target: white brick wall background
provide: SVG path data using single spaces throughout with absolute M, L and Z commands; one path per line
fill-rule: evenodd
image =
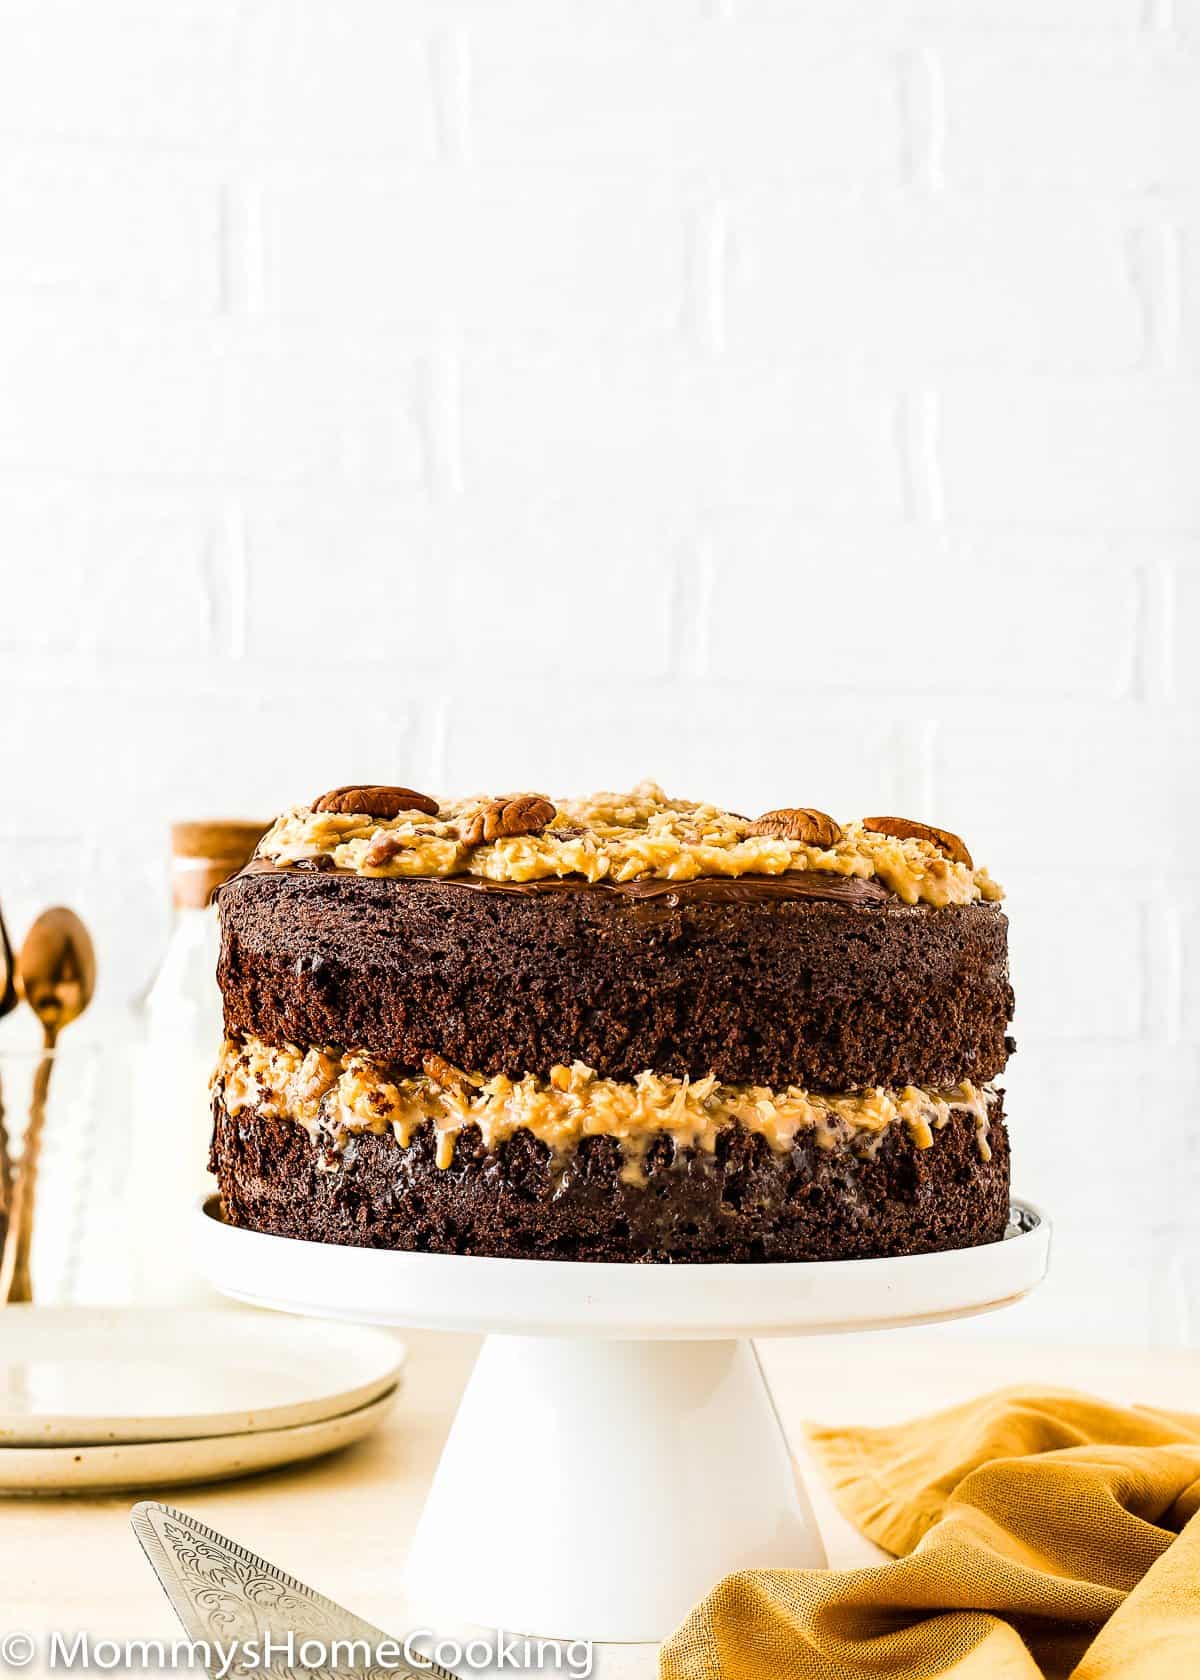
M 1009 1076 L 1017 1185 L 1052 1208 L 1059 1230 L 1053 1282 L 990 1333 L 1167 1342 L 1200 1341 L 1200 783 L 1196 775 L 1200 698 L 1200 7 L 1195 0 L 606 0 L 356 0 L 0 0 L 0 890 L 17 930 L 48 899 L 75 902 L 95 923 L 113 1012 L 141 986 L 162 938 L 164 825 L 171 815 L 255 814 L 361 774 L 445 789 L 612 786 L 646 775 L 745 810 L 798 801 L 848 814 L 889 806 L 958 829 L 1009 888 L 1020 1051 Z

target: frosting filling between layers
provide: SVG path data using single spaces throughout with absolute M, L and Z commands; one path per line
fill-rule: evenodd
M 257 856 L 285 867 L 321 864 L 368 876 L 409 878 L 458 876 L 511 884 L 576 876 L 588 882 L 689 881 L 705 878 L 771 877 L 807 871 L 864 881 L 878 881 L 905 903 L 956 904 L 999 900 L 1004 893 L 985 871 L 951 860 L 926 839 L 891 837 L 857 822 L 846 826 L 840 840 L 828 847 L 748 832 L 751 820 L 714 806 L 669 798 L 655 783 L 642 783 L 631 792 L 557 801 L 555 816 L 541 832 L 505 837 L 472 846 L 465 838 L 483 801 L 471 798 L 441 805 L 436 816 L 408 810 L 391 819 L 294 807 L 278 819 L 260 843 Z
M 557 1156 L 564 1156 L 588 1136 L 609 1135 L 624 1149 L 626 1181 L 641 1182 L 641 1160 L 654 1137 L 666 1133 L 679 1149 L 714 1150 L 721 1130 L 735 1124 L 757 1133 L 778 1153 L 787 1153 L 803 1135 L 824 1150 L 842 1149 L 871 1156 L 890 1127 L 903 1126 L 917 1148 L 925 1149 L 956 1113 L 972 1116 L 980 1157 L 990 1159 L 987 1112 L 996 1092 L 967 1082 L 939 1091 L 912 1086 L 836 1094 L 719 1083 L 713 1075 L 690 1081 L 648 1071 L 631 1081 L 605 1080 L 581 1063 L 553 1067 L 548 1079 L 467 1073 L 430 1054 L 420 1075 L 408 1074 L 364 1053 L 272 1046 L 250 1037 L 225 1041 L 212 1084 L 231 1118 L 246 1110 L 302 1125 L 315 1140 L 321 1134 L 336 1151 L 355 1132 L 389 1133 L 405 1148 L 419 1126 L 431 1122 L 438 1136 L 438 1166 L 451 1165 L 458 1136 L 466 1127 L 477 1126 L 489 1151 L 522 1127 L 540 1139 Z

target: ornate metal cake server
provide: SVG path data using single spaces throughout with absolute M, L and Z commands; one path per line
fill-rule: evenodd
M 410 1668 L 398 1657 L 400 1642 L 182 1511 L 156 1502 L 143 1502 L 133 1507 L 130 1523 L 191 1643 L 210 1648 L 209 1674 L 231 1680 L 266 1674 L 284 1680 L 433 1680 L 457 1680 L 450 1672 L 423 1657 L 418 1668 Z M 387 1646 L 387 1664 L 362 1660 Z M 325 1658 L 318 1666 L 304 1666 L 306 1640 L 310 1656 Z M 263 1661 L 268 1637 L 271 1642 L 271 1661 Z

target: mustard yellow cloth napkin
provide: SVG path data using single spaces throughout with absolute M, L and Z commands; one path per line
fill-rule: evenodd
M 660 1680 L 857 1680 L 861 1675 L 903 1680 L 1067 1680 L 1200 1680 L 1200 1415 L 1116 1407 L 1074 1392 L 1012 1388 L 894 1428 L 810 1429 L 810 1441 L 846 1516 L 898 1561 L 846 1571 L 747 1571 L 723 1579 L 661 1650 Z

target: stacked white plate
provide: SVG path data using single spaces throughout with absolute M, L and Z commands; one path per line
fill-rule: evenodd
M 364 1438 L 387 1416 L 397 1393 L 404 1360 L 403 1345 L 386 1332 L 249 1311 L 9 1306 L 0 1311 L 0 1494 L 78 1493 L 142 1489 L 229 1478 L 319 1456 Z

